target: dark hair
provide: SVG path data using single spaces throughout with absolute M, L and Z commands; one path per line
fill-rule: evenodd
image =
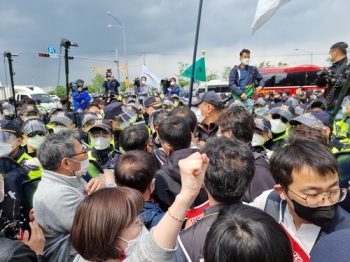
M 296 126 L 292 126 L 289 130 L 289 137 L 288 139 L 289 143 L 294 143 L 295 140 L 306 139 L 314 140 L 315 141 L 328 147 L 329 147 L 330 143 L 329 139 L 325 133 L 321 128 L 316 128 L 318 127 L 312 128 L 303 124 Z
M 190 127 L 192 133 L 194 133 L 197 123 L 197 119 L 195 114 L 194 113 L 190 108 L 186 107 L 178 107 L 180 108 L 176 108 L 169 113 L 169 116 L 177 116 L 182 117 L 186 120 Z
M 156 174 L 157 166 L 154 157 L 148 153 L 144 151 L 138 150 L 134 150 L 121 155 L 118 161 L 115 166 L 114 170 L 115 180 L 118 186 L 124 186 L 132 188 L 144 193 L 151 183 Z
M 236 139 L 231 139 L 224 137 L 215 137 L 208 140 L 205 145 L 201 150 L 201 154 L 206 153 L 206 154 L 210 160 L 205 174 L 204 183 L 205 186 L 210 195 L 217 201 L 221 203 L 231 204 L 241 200 L 249 185 L 254 176 L 255 170 L 255 160 L 252 152 L 247 145 Z
M 341 53 L 345 55 L 347 54 L 347 50 L 346 50 L 348 47 L 347 43 L 343 42 L 338 42 L 334 44 L 331 47 L 331 49 L 336 49 L 341 52 Z
M 338 164 L 330 149 L 316 141 L 305 139 L 295 139 L 293 142 L 284 147 L 277 149 L 273 154 L 270 160 L 270 170 L 273 177 L 277 184 L 279 184 L 286 189 L 293 181 L 292 173 L 296 171 L 300 171 L 301 168 L 306 167 L 310 168 L 323 177 L 333 174 L 338 174 Z
M 36 101 L 35 100 L 31 98 L 26 96 L 27 97 L 23 97 L 21 100 L 22 105 L 36 105 Z
M 170 77 L 170 80 L 174 80 L 176 83 L 176 78 L 172 77 L 171 79 Z
M 149 140 L 149 135 L 148 130 L 146 126 L 142 124 L 136 124 L 138 125 L 133 125 L 126 128 L 120 133 L 119 140 L 120 144 L 124 151 L 137 150 L 144 150 Z
M 164 119 L 159 125 L 159 131 L 158 129 L 159 136 L 162 141 L 162 143 L 166 143 L 170 145 L 175 151 L 182 149 L 189 148 L 191 143 L 191 132 L 190 127 L 186 121 L 182 117 L 176 116 L 172 116 Z
M 215 123 L 220 127 L 222 133 L 226 131 L 231 130 L 235 138 L 244 142 L 251 142 L 254 134 L 255 128 L 255 124 L 253 116 L 243 107 L 235 106 L 224 110 L 219 117 Z
M 287 235 L 278 223 L 269 215 L 263 211 L 254 207 L 242 204 L 236 204 L 227 209 L 222 209 L 219 214 L 216 220 L 208 231 L 204 246 L 204 258 L 205 262 L 229 262 L 236 261 L 265 262 L 278 261 L 293 262 L 293 252 L 290 240 Z
M 118 237 L 122 231 L 131 225 L 142 210 L 144 203 L 142 196 L 139 192 L 131 188 L 119 187 L 113 188 L 103 188 L 88 196 L 78 205 L 74 218 L 71 230 L 70 240 L 73 247 L 85 260 L 94 261 L 105 261 L 109 259 L 118 259 L 122 257 L 120 250 L 121 249 L 118 243 Z
M 159 126 L 160 122 L 169 116 L 169 112 L 170 111 L 166 110 L 160 109 L 162 110 L 155 111 L 151 116 L 153 119 L 153 123 L 154 127 Z
M 93 103 L 89 103 L 84 109 L 84 113 L 90 112 L 89 111 L 89 109 L 93 107 L 98 107 L 96 108 L 100 109 L 99 104 L 96 102 L 91 102 Z
M 60 102 L 62 105 L 66 105 L 68 102 L 67 98 L 68 97 L 64 96 L 60 98 Z
M 250 50 L 246 49 L 244 49 L 238 54 L 240 54 L 240 58 L 243 54 L 243 53 L 247 53 L 250 54 Z

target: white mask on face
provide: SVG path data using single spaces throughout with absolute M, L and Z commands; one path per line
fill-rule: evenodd
M 72 159 L 69 160 L 71 160 L 75 162 L 81 163 L 80 164 L 80 170 L 76 171 L 73 171 L 71 170 L 76 177 L 80 177 L 86 173 L 89 167 L 89 160 L 87 157 L 87 159 L 80 162 L 76 160 Z
M 54 127 L 53 128 L 54 133 L 59 133 L 61 131 L 68 130 L 68 128 L 64 126 L 58 125 Z
M 252 146 L 260 146 L 264 145 L 264 144 L 266 141 L 264 137 L 256 133 L 254 133 L 252 140 Z
M 246 65 L 247 67 L 249 65 L 250 61 L 250 59 L 246 58 L 248 59 L 242 59 L 242 64 Z
M 221 133 L 217 133 L 216 136 L 218 137 L 222 137 L 222 134 Z
M 271 127 L 271 132 L 275 134 L 278 134 L 283 132 L 287 129 L 287 125 L 283 123 L 281 119 L 272 119 L 271 121 L 270 119 Z
M 149 233 L 149 232 L 145 226 L 142 226 L 142 230 L 141 230 L 139 235 L 134 239 L 127 241 L 129 240 L 125 240 L 125 239 L 118 236 L 118 238 L 124 241 L 129 244 L 128 245 L 127 247 L 124 251 L 126 257 L 132 256 L 131 255 L 132 253 L 135 249 L 139 242 L 139 241 L 142 237 L 143 236 Z
M 108 148 L 110 144 L 111 140 L 110 138 L 106 137 L 98 137 L 96 138 L 91 138 L 92 145 L 95 149 L 100 150 L 102 150 Z
M 175 84 L 174 80 L 173 82 L 172 80 L 170 83 L 171 86 L 174 86 Z
M 146 83 L 146 81 L 142 81 L 142 84 L 145 85 Z
M 9 144 L 4 142 L 0 142 L 0 157 L 7 157 L 13 150 L 14 149 L 13 146 L 17 141 L 15 141 L 11 144 Z
M 28 138 L 27 143 L 29 146 L 35 150 L 37 150 L 41 144 L 45 141 L 46 137 L 47 136 L 43 136 L 35 135 L 34 137 Z
M 201 110 L 200 110 L 196 107 L 192 107 L 191 110 L 195 113 L 197 120 L 198 123 L 200 123 L 204 120 L 205 116 L 202 115 Z

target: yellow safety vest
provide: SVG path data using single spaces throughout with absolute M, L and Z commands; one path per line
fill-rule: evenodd
M 31 180 L 37 178 L 41 177 L 43 169 L 41 166 L 40 167 L 39 165 L 37 170 L 31 170 L 28 175 Z M 26 153 L 23 153 L 17 161 L 18 164 L 21 164 L 22 161 L 33 159 L 33 157 L 32 157 Z

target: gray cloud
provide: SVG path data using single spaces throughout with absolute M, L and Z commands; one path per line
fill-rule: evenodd
M 125 24 L 129 66 L 129 78 L 132 79 L 140 74 L 140 65 L 143 61 L 141 53 L 146 51 L 146 66 L 160 77 L 173 76 L 178 70 L 177 61 L 191 63 L 199 1 L 134 0 L 122 1 L 91 1 L 75 0 L 45 1 L 41 0 L 25 1 L 1 0 L 0 5 L 0 40 L 1 52 L 6 51 L 16 52 L 20 55 L 14 59 L 15 79 L 16 84 L 30 84 L 33 76 L 36 86 L 57 85 L 58 59 L 38 58 L 38 51 L 46 52 L 47 46 L 54 46 L 59 53 L 59 41 L 64 37 L 79 44 L 78 48 L 71 48 L 70 55 L 96 57 L 115 60 L 115 49 L 118 48 L 120 61 L 124 63 L 124 50 L 122 30 L 118 28 L 107 28 L 108 24 L 116 24 L 114 20 L 105 13 L 109 11 Z M 318 65 L 328 65 L 325 61 L 329 47 L 334 43 L 340 41 L 349 41 L 349 32 L 347 27 L 350 19 L 347 14 L 350 9 L 350 2 L 346 0 L 293 0 L 278 10 L 274 16 L 253 35 L 251 35 L 251 27 L 257 4 L 256 0 L 217 0 L 213 1 L 204 1 L 198 49 L 198 57 L 202 49 L 207 50 L 206 63 L 208 68 L 219 72 L 226 66 L 232 66 L 238 63 L 238 53 L 244 47 L 252 50 L 252 62 L 257 64 L 263 60 L 275 63 L 282 61 L 292 64 L 302 64 L 309 63 L 311 57 L 306 53 L 295 51 L 295 48 L 303 49 L 314 53 L 314 63 Z M 88 84 L 96 72 L 91 71 L 91 66 L 104 67 L 115 66 L 110 62 L 75 59 L 70 62 L 70 81 L 82 77 Z M 4 66 L 3 61 L 0 65 L 0 82 L 5 83 Z M 64 84 L 64 69 L 62 60 L 60 84 Z

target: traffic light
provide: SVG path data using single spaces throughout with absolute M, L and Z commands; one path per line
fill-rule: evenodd
M 50 57 L 50 54 L 46 54 L 46 53 L 39 52 L 39 57 Z

